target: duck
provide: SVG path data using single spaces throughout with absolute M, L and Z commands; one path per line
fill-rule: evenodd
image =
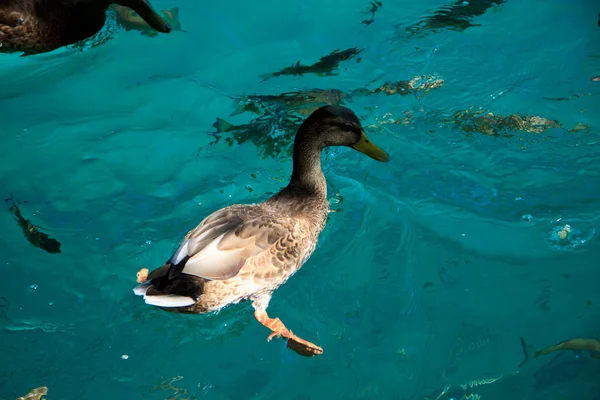
M 302 122 L 294 138 L 292 161 L 292 172 L 288 185 L 261 203 L 251 204 L 234 204 L 213 212 L 187 233 L 176 250 L 164 264 L 150 272 L 147 268 L 140 269 L 136 275 L 139 285 L 133 289 L 135 294 L 143 297 L 146 303 L 168 312 L 191 314 L 203 314 L 214 313 L 229 305 L 245 301 L 251 302 L 256 320 L 271 331 L 267 341 L 277 337 L 286 339 L 288 348 L 302 356 L 311 357 L 324 353 L 322 348 L 296 335 L 278 318 L 271 318 L 267 312 L 273 293 L 303 266 L 315 250 L 319 236 L 326 224 L 329 211 L 326 180 L 321 165 L 321 153 L 328 146 L 347 146 L 380 162 L 389 162 L 389 155 L 369 139 L 355 113 L 347 107 L 336 105 L 326 105 L 317 109 Z
M 109 0 L 1 0 L 0 5 L 0 52 L 7 53 L 22 52 L 23 56 L 48 52 L 52 51 L 61 47 L 73 44 L 92 36 L 102 29 L 106 20 L 106 12 L 113 1 Z M 169 33 L 172 29 L 151 6 L 148 0 L 119 0 L 117 4 L 125 6 L 134 10 L 155 30 L 162 33 Z

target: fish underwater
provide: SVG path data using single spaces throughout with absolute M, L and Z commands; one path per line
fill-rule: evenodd
M 551 358 L 549 362 L 536 369 L 532 376 L 534 380 L 532 387 L 540 396 L 535 398 L 545 399 L 543 398 L 551 398 L 555 388 L 571 383 L 577 382 L 578 379 L 582 378 L 582 374 L 591 367 L 590 363 L 594 361 L 588 358 L 586 359 L 562 352 L 557 354 Z
M 515 132 L 520 131 L 535 133 L 542 133 L 549 129 L 556 128 L 562 128 L 560 122 L 556 120 L 552 120 L 537 116 L 522 116 L 518 114 L 513 114 L 506 116 L 496 115 L 481 108 L 474 110 L 472 106 L 470 109 L 457 111 L 447 120 L 459 129 L 466 133 L 481 133 L 492 136 L 498 136 L 513 137 Z
M 127 7 L 113 4 L 111 7 L 116 13 L 116 17 L 117 23 L 127 31 L 135 30 L 140 31 L 141 35 L 152 37 L 157 36 L 158 32 L 155 30 L 133 10 Z M 179 17 L 179 7 L 174 7 L 168 10 L 161 10 L 163 19 L 170 25 L 172 31 L 188 32 L 184 30 L 183 31 Z
M 598 340 L 586 338 L 576 338 L 560 342 L 560 343 L 546 347 L 540 350 L 536 351 L 535 348 L 527 343 L 524 338 L 520 338 L 524 356 L 524 360 L 519 364 L 519 368 L 529 361 L 540 356 L 549 354 L 558 351 L 566 350 L 577 351 L 589 351 L 592 358 L 600 359 L 600 343 Z
M 262 81 L 263 82 L 272 78 L 287 75 L 300 76 L 308 73 L 312 73 L 321 76 L 334 76 L 339 75 L 335 72 L 338 68 L 340 63 L 351 59 L 361 53 L 363 49 L 358 49 L 356 46 L 342 51 L 336 49 L 329 54 L 320 58 L 318 61 L 310 65 L 303 65 L 300 60 L 294 65 L 284 68 L 280 71 L 261 75 Z M 359 58 L 356 62 L 360 62 Z
M 420 96 L 426 94 L 431 90 L 443 86 L 444 80 L 434 75 L 414 76 L 409 80 L 403 80 L 392 82 L 386 82 L 374 89 L 362 88 L 353 89 L 347 93 L 337 89 L 324 89 L 314 88 L 303 90 L 299 90 L 273 95 L 266 95 L 254 94 L 242 96 L 226 95 L 235 101 L 235 109 L 229 116 L 233 116 L 248 112 L 259 114 L 266 114 L 273 107 L 282 107 L 296 112 L 304 116 L 308 116 L 316 109 L 326 104 L 335 105 L 345 105 L 345 101 L 360 96 L 369 96 L 374 94 L 383 93 L 389 96 L 394 95 L 406 96 L 410 94 Z
M 444 80 L 436 76 L 416 76 L 409 80 L 393 82 L 386 82 L 382 85 L 374 89 L 360 88 L 352 90 L 346 93 L 336 89 L 323 89 L 315 88 L 293 91 L 274 95 L 262 94 L 236 95 L 218 92 L 234 101 L 233 110 L 229 116 L 235 116 L 248 112 L 258 116 L 245 124 L 235 125 L 222 118 L 218 118 L 212 126 L 217 130 L 210 133 L 216 140 L 210 144 L 215 145 L 222 139 L 224 133 L 230 133 L 224 138 L 224 142 L 231 146 L 235 143 L 240 144 L 250 141 L 259 149 L 259 154 L 264 158 L 286 158 L 291 156 L 294 134 L 302 122 L 302 117 L 308 116 L 318 108 L 327 105 L 344 105 L 355 97 L 382 93 L 386 95 L 395 95 L 404 96 L 410 94 L 422 96 L 431 90 L 443 86 Z M 377 126 L 392 123 L 405 125 L 410 123 L 411 114 L 398 119 L 389 118 L 384 121 L 378 121 Z M 199 84 L 203 87 L 215 90 L 209 85 Z
M 366 26 L 368 26 L 374 22 L 375 22 L 375 16 L 377 12 L 382 6 L 382 2 L 380 1 L 375 0 L 370 2 L 370 8 L 366 11 L 363 13 L 367 14 L 371 14 L 370 18 L 362 21 L 361 23 L 365 25 Z
M 21 228 L 26 238 L 33 246 L 41 249 L 51 254 L 56 254 L 61 252 L 61 243 L 55 239 L 51 238 L 46 234 L 40 231 L 42 228 L 34 225 L 29 220 L 24 218 L 12 195 L 4 201 L 10 204 L 9 211 L 12 215 L 14 219 Z M 21 202 L 18 204 L 27 203 L 25 202 Z
M 450 5 L 441 7 L 430 16 L 423 18 L 420 22 L 404 28 L 413 35 L 420 33 L 425 30 L 436 31 L 442 29 L 448 29 L 461 32 L 471 27 L 482 26 L 472 22 L 473 18 L 482 15 L 489 9 L 494 6 L 500 5 L 506 2 L 506 0 L 475 0 L 467 1 L 459 0 Z
M 427 94 L 430 90 L 443 86 L 445 80 L 435 75 L 418 75 L 420 76 L 415 76 L 409 80 L 403 80 L 391 82 L 386 82 L 380 86 L 373 90 L 366 92 L 363 91 L 361 94 L 368 95 L 380 93 L 383 93 L 389 96 L 392 95 L 398 95 L 403 96 L 411 94 L 414 95 L 423 96 L 419 93 Z M 358 94 L 357 91 L 362 89 L 355 89 L 354 94 Z
M 316 109 L 326 104 L 337 105 L 343 105 L 345 95 L 342 91 L 335 89 L 310 89 L 283 93 L 278 95 L 258 95 L 236 96 L 228 96 L 236 101 L 235 109 L 229 116 L 233 116 L 248 112 L 256 114 L 264 114 L 269 112 L 274 107 L 282 107 L 288 110 L 294 110 L 298 113 L 304 116 L 308 116 Z
M 249 141 L 255 145 L 263 159 L 269 158 L 282 159 L 291 157 L 293 148 L 294 135 L 304 119 L 301 116 L 290 113 L 283 109 L 270 115 L 266 114 L 258 117 L 246 124 L 234 125 L 221 118 L 217 118 L 216 122 L 212 126 L 217 130 L 213 135 L 216 139 L 212 144 L 216 144 L 221 138 L 221 133 L 231 133 L 231 136 L 223 139 L 230 147 L 235 143 L 239 145 Z

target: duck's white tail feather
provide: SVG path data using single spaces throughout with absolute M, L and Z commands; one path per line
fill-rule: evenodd
M 167 295 L 158 295 L 148 296 L 144 295 L 145 303 L 148 304 L 161 307 L 183 307 L 193 305 L 196 301 L 189 297 L 171 294 Z
M 134 288 L 133 291 L 135 294 L 136 295 L 141 296 L 145 295 L 150 286 L 150 283 L 148 282 L 144 282 L 146 283 L 143 283 Z

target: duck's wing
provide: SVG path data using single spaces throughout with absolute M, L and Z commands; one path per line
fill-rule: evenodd
M 187 234 L 170 261 L 174 267 L 169 270 L 169 278 L 173 279 L 180 273 L 196 276 L 211 280 L 223 280 L 228 279 L 238 274 L 248 258 L 255 256 L 270 248 L 278 241 L 287 237 L 292 237 L 297 227 L 298 222 L 294 219 L 277 217 L 266 213 L 262 213 L 253 206 L 233 206 L 218 211 L 212 214 L 199 224 L 197 228 Z M 275 250 L 286 253 L 286 245 L 284 243 Z

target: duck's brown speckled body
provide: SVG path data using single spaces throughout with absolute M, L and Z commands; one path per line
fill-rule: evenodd
M 349 146 L 380 161 L 387 161 L 387 154 L 371 143 L 364 133 L 357 117 L 351 110 L 340 106 L 325 106 L 316 110 L 304 121 L 295 138 L 292 176 L 288 186 L 263 203 L 247 205 L 233 205 L 217 211 L 207 217 L 193 230 L 189 232 L 169 261 L 149 274 L 147 268 L 138 271 L 138 282 L 143 283 L 133 290 L 137 295 L 144 296 L 145 302 L 171 312 L 188 313 L 209 313 L 246 299 L 251 300 L 258 321 L 273 331 L 270 337 L 282 336 L 288 339 L 288 346 L 300 354 L 310 356 L 323 353 L 321 348 L 298 337 L 288 330 L 278 318 L 270 319 L 266 311 L 273 292 L 299 269 L 314 251 L 320 233 L 325 225 L 329 209 L 325 178 L 321 169 L 320 158 L 323 147 L 331 146 Z
M 215 212 L 202 221 L 198 227 L 188 233 L 173 257 L 164 265 L 147 276 L 155 282 L 145 293 L 146 297 L 167 292 L 190 297 L 195 300 L 190 306 L 172 307 L 167 311 L 183 313 L 207 313 L 217 311 L 230 304 L 234 304 L 249 297 L 254 302 L 258 302 L 266 308 L 272 291 L 282 284 L 295 272 L 312 253 L 316 245 L 318 236 L 325 224 L 329 207 L 324 191 L 319 191 L 316 196 L 299 189 L 294 198 L 283 193 L 279 198 L 272 198 L 263 203 L 251 205 L 233 205 Z M 212 249 L 208 244 L 213 241 L 218 242 L 218 248 Z M 301 203 L 295 202 L 300 196 L 306 200 Z M 186 269 L 182 275 L 177 272 L 180 268 Z M 219 266 L 216 258 L 224 258 Z M 165 277 L 173 278 L 176 274 L 178 279 L 159 279 Z M 210 261 L 211 265 L 204 265 L 203 261 Z M 202 274 L 203 278 L 196 277 L 195 273 Z M 201 264 L 195 270 L 198 259 Z M 211 260 L 201 260 L 210 256 Z M 230 257 L 235 262 L 228 262 Z
M 93 36 L 103 27 L 106 19 L 106 12 L 112 1 L 108 0 L 0 0 L 0 53 L 22 52 L 26 55 L 51 51 L 66 45 L 70 45 Z M 154 11 L 146 0 L 123 0 L 119 2 L 137 11 L 156 31 L 167 33 L 171 30 L 169 25 Z

